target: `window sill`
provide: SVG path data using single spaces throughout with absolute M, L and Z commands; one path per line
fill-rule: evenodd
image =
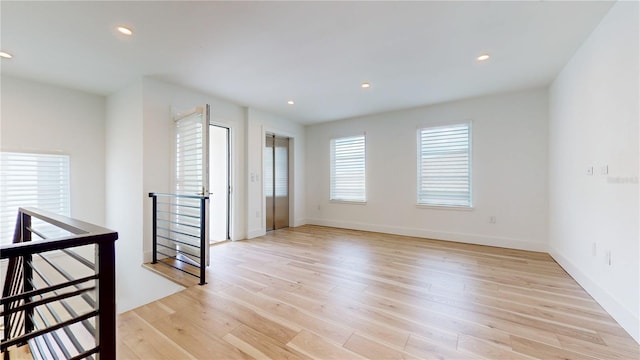
M 342 204 L 361 205 L 365 205 L 368 203 L 365 201 L 359 201 L 341 200 L 329 200 L 330 203 Z
M 443 210 L 464 211 L 473 211 L 474 209 L 473 207 L 459 206 L 447 206 L 443 205 L 443 206 L 436 205 L 416 204 L 417 209 L 418 208 L 430 209 L 439 210 Z

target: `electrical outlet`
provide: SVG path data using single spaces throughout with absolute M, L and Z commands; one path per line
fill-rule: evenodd
M 596 256 L 597 254 L 597 243 L 595 242 L 593 242 L 592 247 L 592 256 Z
M 317 205 L 317 210 L 320 211 L 321 210 L 321 206 L 319 205 Z
M 495 224 L 496 222 L 496 216 L 490 216 L 488 222 L 492 224 Z
M 605 165 L 601 166 L 600 170 L 600 174 L 603 175 L 607 175 L 608 173 L 608 165 Z
M 608 250 L 606 254 L 607 254 L 606 259 L 608 267 L 609 266 L 613 265 L 612 264 L 612 257 L 611 250 Z
M 586 175 L 591 176 L 595 173 L 594 172 L 593 166 L 590 166 L 586 168 Z
M 260 216 L 260 211 L 256 211 L 256 218 L 259 218 Z

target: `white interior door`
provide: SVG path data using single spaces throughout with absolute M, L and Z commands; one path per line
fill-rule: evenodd
M 175 193 L 181 195 L 209 195 L 209 124 L 210 112 L 209 105 L 205 105 L 175 117 L 175 156 L 174 179 Z M 200 235 L 200 200 L 196 198 L 177 198 L 174 213 L 175 229 L 181 233 L 179 240 L 189 244 L 195 244 Z M 204 223 L 206 255 L 204 260 L 209 266 L 209 211 L 207 211 Z M 200 256 L 199 251 L 188 245 L 179 245 L 180 251 L 195 259 Z M 207 210 L 209 206 L 208 201 L 206 201 Z

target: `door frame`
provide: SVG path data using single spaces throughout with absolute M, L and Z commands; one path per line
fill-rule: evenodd
M 226 138 L 227 166 L 226 173 L 227 177 L 226 204 L 226 239 L 220 241 L 231 240 L 231 209 L 232 203 L 231 199 L 232 193 L 232 182 L 231 169 L 232 165 L 231 158 L 231 129 L 230 125 L 214 122 L 210 120 L 209 125 L 210 126 L 209 133 L 211 133 L 211 127 L 215 127 L 227 130 L 226 131 Z M 211 172 L 212 170 L 209 166 L 209 172 L 208 176 L 210 183 L 212 176 Z M 211 155 L 212 145 L 210 141 L 209 146 L 210 155 Z M 211 141 L 211 136 L 210 134 L 209 140 Z

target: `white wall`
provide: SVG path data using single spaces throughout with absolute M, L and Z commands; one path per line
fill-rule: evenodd
M 130 86 L 108 97 L 106 112 L 106 210 L 106 225 L 119 232 L 119 238 L 116 244 L 116 261 L 117 311 L 120 313 L 168 295 L 183 288 L 141 267 L 143 260 L 143 240 L 144 228 L 147 224 L 142 208 L 150 201 L 143 190 L 144 168 L 143 148 L 144 144 L 143 123 L 142 83 L 138 81 Z
M 31 152 L 65 154 L 70 155 L 71 216 L 98 225 L 105 225 L 105 135 L 105 97 L 28 80 L 2 75 L 1 89 L 0 146 L 1 151 Z
M 561 72 L 550 88 L 549 169 L 550 209 L 549 214 L 550 234 L 549 247 L 552 255 L 637 341 L 640 337 L 640 325 L 639 197 L 638 184 L 639 140 L 639 48 L 638 2 L 617 2 Z M 586 175 L 586 168 L 594 166 L 594 176 Z M 608 174 L 602 174 L 600 168 L 608 164 Z M 608 264 L 608 252 L 611 252 L 611 265 Z
M 247 182 L 247 237 L 251 238 L 264 235 L 266 231 L 266 213 L 265 209 L 263 176 L 263 150 L 265 146 L 265 133 L 273 133 L 277 135 L 290 138 L 289 151 L 289 197 L 290 201 L 289 208 L 289 226 L 299 226 L 306 223 L 305 214 L 306 208 L 305 203 L 306 199 L 305 172 L 305 127 L 297 123 L 265 112 L 254 109 L 247 109 L 247 160 L 246 164 Z
M 543 89 L 526 91 L 478 98 L 310 126 L 306 128 L 307 198 L 308 223 L 440 239 L 533 250 L 546 250 L 547 232 L 547 130 L 548 114 L 547 91 Z M 473 211 L 420 208 L 416 206 L 417 128 L 435 122 L 454 122 L 471 120 L 473 129 Z M 331 138 L 366 133 L 367 205 L 336 203 L 329 202 L 329 143 Z M 497 221 L 494 225 L 488 222 L 489 216 L 495 216 Z

